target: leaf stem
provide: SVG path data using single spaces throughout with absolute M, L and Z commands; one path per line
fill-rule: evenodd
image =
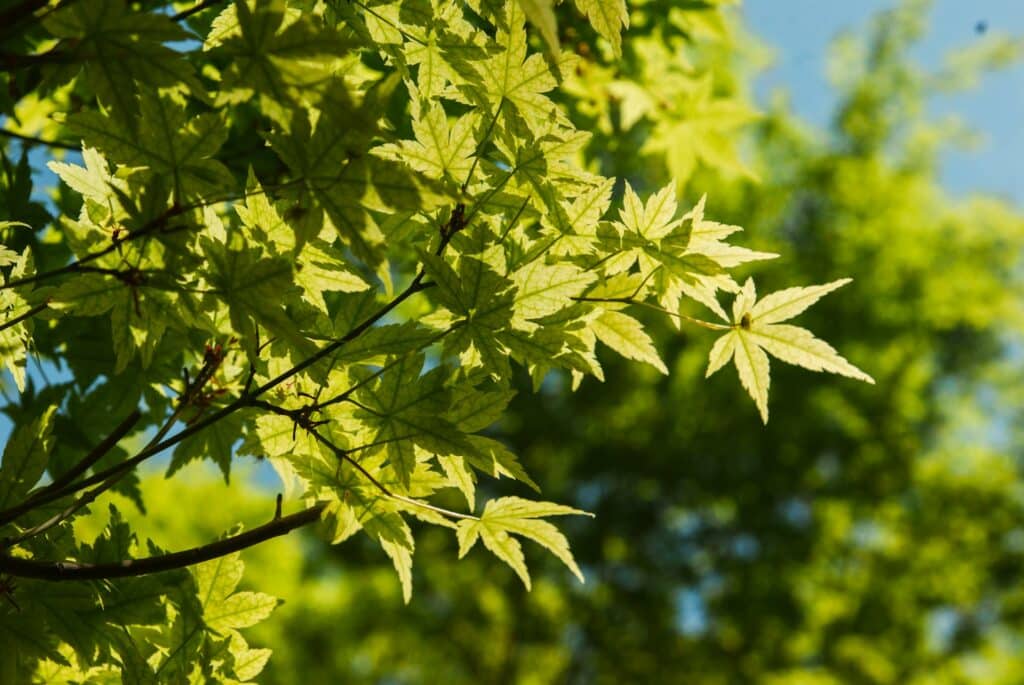
M 428 45 L 424 41 L 410 34 L 401 27 L 385 17 L 382 16 L 374 10 L 359 0 L 351 0 L 353 4 L 357 5 L 365 11 L 373 16 L 383 23 L 395 29 L 401 35 L 405 38 L 422 46 Z
M 719 331 L 731 330 L 732 327 L 707 321 L 670 310 L 647 302 L 635 300 L 628 298 L 607 298 L 573 297 L 574 301 L 587 302 L 598 302 L 619 303 L 643 307 L 666 314 L 708 329 Z
M 424 509 L 429 510 L 447 517 L 465 520 L 479 520 L 479 517 L 442 508 L 417 499 L 394 493 L 376 478 L 345 450 L 323 436 L 317 430 L 311 430 L 311 434 L 320 442 L 331 450 L 339 460 L 344 460 L 355 468 L 373 485 L 385 496 L 391 499 Z

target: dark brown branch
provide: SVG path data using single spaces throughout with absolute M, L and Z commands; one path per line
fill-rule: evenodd
M 37 500 L 34 506 L 45 504 L 77 491 L 111 479 L 129 471 L 142 462 L 241 409 L 252 405 L 252 400 L 286 381 L 339 349 L 369 328 L 414 293 L 426 288 L 421 279 L 413 281 L 404 291 L 375 314 L 340 339 L 332 343 L 294 367 L 272 379 L 248 395 L 243 395 L 204 419 L 193 424 L 171 437 L 141 451 L 132 458 Z M 1 512 L 0 517 L 0 525 L 13 520 L 8 512 Z
M 198 397 L 224 359 L 223 349 L 218 345 L 213 348 L 208 348 L 205 355 L 204 363 L 193 382 L 189 383 L 186 374 L 186 385 L 175 409 L 147 445 L 146 450 L 160 442 L 181 415 L 182 411 Z M 15 537 L 9 538 L 0 543 L 0 547 L 11 547 L 46 531 L 66 520 L 84 507 L 90 504 L 101 494 L 115 485 L 129 472 L 121 470 L 80 496 L 69 506 L 40 524 Z M 51 497 L 48 493 L 31 497 L 16 509 L 28 510 L 36 507 L 39 502 Z M 71 481 L 66 481 L 62 486 L 50 489 L 50 493 L 59 490 L 73 492 L 82 486 L 71 487 Z M 7 520 L 8 514 L 4 512 L 0 520 Z
M 0 72 L 13 72 L 22 69 L 42 64 L 70 64 L 78 61 L 73 54 L 56 50 L 52 50 L 46 53 L 25 55 L 13 53 L 0 52 Z
M 172 16 L 170 20 L 177 22 L 181 21 L 208 8 L 221 4 L 225 0 L 206 0 L 193 7 L 182 11 Z
M 41 145 L 53 148 L 63 149 L 75 151 L 80 151 L 80 146 L 70 143 L 47 140 L 31 136 L 21 134 L 5 129 L 0 128 L 0 136 L 20 140 L 28 143 Z
M 54 12 L 71 4 L 76 0 L 64 0 L 36 15 L 37 10 L 48 6 L 50 0 L 24 0 L 16 5 L 0 13 L 0 25 L 4 30 L 0 35 L 0 39 L 4 39 L 14 34 L 19 25 L 29 19 L 38 22 Z
M 83 580 L 92 580 L 145 575 L 182 568 L 227 555 L 288 533 L 318 520 L 326 504 L 320 503 L 297 513 L 278 518 L 251 530 L 216 542 L 182 551 L 139 559 L 129 559 L 117 562 L 100 564 L 42 561 L 0 555 L 0 572 L 17 577 L 54 581 Z

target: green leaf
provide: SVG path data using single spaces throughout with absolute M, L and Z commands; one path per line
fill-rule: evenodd
M 381 446 L 369 451 L 371 455 L 382 450 L 404 486 L 408 487 L 416 462 L 414 445 L 436 454 L 459 455 L 470 449 L 462 433 L 442 417 L 450 403 L 450 395 L 444 384 L 445 367 L 438 367 L 421 376 L 425 356 L 419 353 L 389 360 L 386 365 L 387 371 L 354 394 L 362 409 L 358 415 L 372 434 L 371 442 Z
M 524 18 L 520 12 L 511 13 L 508 28 L 500 28 L 496 40 L 503 49 L 495 55 L 477 64 L 481 79 L 481 87 L 464 87 L 471 99 L 475 100 L 494 117 L 504 106 L 521 115 L 523 121 L 531 131 L 540 132 L 550 121 L 563 121 L 564 117 L 550 99 L 542 94 L 556 88 L 557 82 L 554 74 L 542 55 L 538 54 L 527 55 L 526 35 L 523 22 Z
M 539 492 L 540 488 L 529 476 L 513 452 L 500 442 L 484 436 L 472 435 L 467 437 L 473 449 L 465 457 L 476 469 L 494 477 L 506 476 L 526 484 L 535 491 Z
M 48 162 L 47 167 L 56 174 L 72 189 L 81 194 L 86 198 L 102 203 L 112 201 L 117 195 L 110 189 L 115 180 L 109 170 L 107 162 L 95 148 L 83 146 L 82 156 L 86 166 L 82 167 L 72 164 L 54 161 Z
M 321 24 L 316 15 L 287 11 L 285 2 L 236 2 L 228 7 L 217 17 L 206 45 L 212 54 L 225 60 L 228 66 L 224 73 L 220 91 L 221 99 L 227 102 L 240 102 L 255 96 L 260 99 L 261 110 L 283 126 L 289 126 L 291 111 L 309 101 L 308 96 L 324 87 L 331 77 L 330 67 L 335 60 L 348 54 L 355 46 L 329 27 Z
M 6 326 L 0 329 L 0 358 L 13 377 L 19 392 L 24 392 L 26 385 L 26 371 L 28 352 L 34 325 L 31 317 L 11 326 L 9 321 L 31 310 L 28 297 L 32 290 L 32 284 L 26 284 L 18 288 L 11 288 L 0 290 L 0 311 L 3 311 Z M 35 275 L 34 261 L 30 247 L 25 247 L 20 255 L 8 250 L 13 257 L 14 265 L 5 281 L 17 280 Z
M 851 282 L 853 279 L 845 278 L 821 285 L 809 287 L 794 287 L 775 292 L 763 298 L 754 305 L 749 311 L 751 319 L 759 324 L 771 324 L 790 319 L 800 314 L 825 295 Z
M 74 277 L 64 282 L 52 292 L 50 306 L 58 310 L 65 310 L 77 316 L 98 316 L 110 311 L 120 300 L 127 291 L 126 285 L 113 276 L 89 273 Z
M 377 538 L 383 549 L 391 560 L 399 576 L 403 592 L 403 599 L 407 605 L 411 599 L 412 593 L 412 554 L 414 550 L 414 543 L 411 531 L 403 518 L 397 514 L 375 516 L 365 521 L 363 525 L 367 533 Z
M 150 177 L 162 177 L 169 180 L 176 201 L 183 202 L 188 198 L 213 198 L 235 185 L 233 177 L 223 164 L 211 158 L 227 138 L 228 128 L 220 115 L 210 113 L 189 116 L 180 101 L 173 96 L 144 89 L 139 96 L 139 130 L 125 114 L 116 112 L 110 117 L 88 110 L 68 117 L 68 126 L 89 145 L 102 151 L 107 158 L 122 165 L 146 170 Z
M 206 251 L 209 283 L 222 301 L 228 308 L 231 324 L 239 340 L 253 360 L 257 355 L 257 328 L 261 327 L 272 336 L 285 340 L 302 355 L 309 356 L 315 352 L 315 345 L 305 337 L 285 307 L 289 297 L 299 293 L 293 277 L 294 262 L 284 257 L 263 258 L 260 248 L 228 249 L 203 236 L 200 241 Z
M 469 509 L 473 510 L 475 506 L 475 479 L 472 471 L 468 466 L 467 459 L 457 456 L 439 455 L 437 459 L 449 482 L 461 492 L 465 498 Z
M 62 48 L 70 52 L 71 65 L 65 72 L 68 79 L 78 71 L 76 61 L 84 64 L 86 81 L 104 105 L 112 108 L 121 118 L 139 114 L 135 98 L 142 83 L 148 88 L 172 87 L 181 84 L 196 93 L 203 93 L 203 88 L 194 75 L 192 66 L 182 53 L 164 44 L 190 40 L 192 36 L 167 16 L 159 13 L 134 11 L 119 0 L 83 0 L 60 8 L 45 18 L 42 25 L 53 35 L 63 39 Z M 133 131 L 136 127 L 130 126 L 124 133 Z
M 538 319 L 555 313 L 574 304 L 573 298 L 580 296 L 597 277 L 593 271 L 585 271 L 571 264 L 546 264 L 538 260 L 514 272 L 511 278 L 517 289 L 514 306 L 518 315 L 526 319 Z
M 235 445 L 240 439 L 245 422 L 238 414 L 232 414 L 181 441 L 175 448 L 165 476 L 170 477 L 180 469 L 194 460 L 208 459 L 216 463 L 224 477 L 225 483 L 229 481 L 231 465 Z M 214 406 L 207 409 L 214 412 L 220 407 Z
M 440 337 L 437 331 L 424 327 L 410 320 L 399 324 L 390 324 L 374 327 L 344 345 L 334 359 L 340 363 L 367 362 L 376 361 L 381 362 L 388 356 L 399 356 L 412 352 L 419 351 L 437 341 Z M 338 332 L 339 336 L 346 334 L 351 327 L 343 326 Z
M 657 240 L 669 234 L 681 221 L 675 218 L 677 207 L 674 184 L 667 185 L 650 197 L 645 205 L 627 181 L 620 216 L 622 230 L 632 231 L 649 240 Z
M 873 379 L 868 375 L 842 358 L 832 347 L 825 342 L 816 338 L 810 331 L 796 326 L 774 324 L 754 325 L 742 335 L 751 339 L 773 356 L 783 361 L 815 371 L 826 371 L 874 384 Z
M 560 46 L 558 35 L 557 21 L 552 0 L 517 0 L 528 21 L 539 30 L 549 50 L 556 54 L 558 53 Z
M 479 520 L 465 520 L 460 522 L 457 534 L 460 547 L 460 558 L 466 554 L 479 536 L 490 551 L 515 570 L 529 590 L 531 583 L 520 544 L 510 534 L 518 535 L 534 541 L 547 549 L 564 563 L 582 583 L 583 577 L 569 550 L 568 541 L 552 524 L 539 519 L 543 517 L 566 515 L 587 515 L 582 511 L 555 503 L 531 501 L 516 497 L 503 497 L 488 502 Z
M 621 31 L 629 26 L 629 15 L 625 0 L 574 0 L 577 9 L 587 17 L 598 34 L 610 42 L 616 56 L 621 55 Z
M 222 634 L 234 629 L 249 627 L 269 616 L 279 603 L 277 599 L 267 594 L 255 592 L 235 592 L 244 570 L 244 565 L 240 558 L 240 553 L 236 552 L 189 568 L 196 583 L 204 623 L 209 629 Z
M 39 481 L 46 469 L 53 446 L 53 419 L 58 407 L 51 406 L 32 422 L 16 429 L 6 445 L 0 465 L 0 510 L 6 509 L 19 503 L 34 485 Z
M 477 145 L 473 130 L 478 122 L 477 117 L 471 112 L 457 118 L 452 124 L 439 102 L 431 102 L 422 106 L 420 116 L 412 119 L 412 125 L 415 141 L 403 140 L 396 144 L 383 146 L 379 151 L 389 157 L 403 162 L 413 169 L 434 179 L 448 181 L 460 185 L 468 178 Z
M 460 355 L 461 365 L 468 370 L 480 368 L 495 377 L 507 377 L 508 363 L 507 354 L 501 333 L 511 324 L 516 291 L 514 283 L 508 279 L 498 275 L 489 265 L 479 259 L 463 256 L 459 261 L 458 275 L 443 259 L 421 252 L 421 257 L 428 275 L 436 282 L 438 299 L 456 318 L 456 331 L 445 338 L 445 350 Z
M 311 303 L 325 314 L 329 312 L 323 296 L 323 292 L 361 292 L 370 289 L 371 285 L 361 276 L 353 270 L 340 250 L 322 240 L 314 240 L 305 244 L 297 259 L 295 281 L 303 290 L 303 299 Z

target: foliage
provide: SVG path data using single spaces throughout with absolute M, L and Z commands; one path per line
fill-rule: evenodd
M 750 338 L 784 361 L 870 380 L 826 344 L 758 309 L 791 297 L 786 319 L 835 285 L 782 291 L 753 305 L 753 282 L 741 289 L 730 273 L 739 265 L 776 256 L 724 242 L 739 228 L 704 220 L 704 199 L 680 213 L 676 194 L 699 162 L 742 171 L 726 132 L 750 117 L 743 107 L 713 95 L 711 72 L 697 76 L 666 51 L 700 29 L 716 30 L 714 2 L 669 11 L 658 2 L 640 3 L 633 19 L 621 0 L 507 2 L 380 1 L 203 3 L 176 13 L 168 4 L 83 0 L 58 3 L 23 2 L 3 14 L 5 137 L 23 142 L 18 162 L 4 149 L 3 351 L 20 396 L 5 407 L 15 426 L 0 467 L 0 525 L 5 529 L 0 571 L 19 580 L 0 616 L 6 679 L 242 682 L 258 675 L 269 653 L 249 647 L 239 631 L 269 616 L 277 601 L 260 592 L 236 591 L 242 572 L 239 550 L 320 520 L 335 544 L 361 533 L 392 559 L 407 603 L 412 593 L 413 523 L 453 529 L 463 556 L 478 540 L 531 586 L 519 537 L 537 542 L 582 578 L 565 536 L 546 518 L 583 511 L 518 495 L 491 498 L 474 514 L 480 475 L 533 483 L 513 452 L 487 432 L 513 399 L 516 374 L 526 373 L 537 391 L 565 375 L 576 389 L 589 376 L 605 379 L 596 344 L 668 372 L 638 314 L 651 309 L 684 324 L 722 331 L 746 349 Z M 118 492 L 146 511 L 136 468 L 172 448 L 168 477 L 197 459 L 214 461 L 227 481 L 237 458 L 263 457 L 277 469 L 292 513 L 284 515 L 282 497 L 270 522 L 197 547 L 169 552 L 142 540 L 115 506 L 93 541 L 75 534 L 74 520 L 99 498 Z M 650 123 L 646 152 L 664 155 L 670 179 L 644 201 L 628 184 L 616 204 L 615 183 L 586 162 L 603 139 L 578 130 L 572 120 L 590 103 L 577 92 L 597 85 L 619 90 L 623 124 Z M 767 421 L 767 360 L 753 368 L 748 355 L 733 354 L 741 380 Z M 670 31 L 629 47 L 618 35 L 626 25 L 645 25 L 666 10 Z M 663 75 L 668 89 L 658 97 L 614 73 L 619 63 Z M 56 188 L 32 176 L 28 144 L 49 146 Z M 682 129 L 661 97 L 675 98 L 700 115 Z M 564 50 L 577 11 L 596 33 Z M 720 325 L 686 313 L 692 304 L 709 308 L 729 323 Z M 460 491 L 471 512 L 448 505 L 446 490 Z M 736 297 L 731 321 L 718 301 L 722 293 Z M 600 132 L 609 113 L 591 107 Z M 715 367 L 725 362 L 720 343 L 712 354 Z M 785 340 L 766 344 L 770 330 Z
M 367 548 L 340 549 L 307 559 L 282 584 L 281 620 L 260 625 L 280 648 L 268 672 L 269 682 L 305 682 L 340 676 L 354 682 L 637 682 L 806 684 L 1013 683 L 1022 681 L 1021 542 L 1021 276 L 1024 218 L 1020 208 L 991 197 L 952 195 L 938 183 L 938 157 L 962 132 L 924 116 L 929 98 L 975 71 L 924 72 L 909 57 L 926 19 L 919 1 L 876 18 L 869 34 L 846 37 L 837 47 L 834 71 L 843 77 L 836 117 L 827 133 L 806 127 L 780 100 L 752 131 L 750 167 L 759 184 L 703 167 L 686 185 L 710 193 L 723 221 L 748 221 L 754 248 L 784 255 L 759 271 L 759 284 L 828 283 L 852 275 L 856 282 L 801 315 L 811 329 L 828 327 L 830 339 L 875 377 L 878 385 L 841 388 L 781 365 L 773 366 L 772 394 L 781 407 L 765 430 L 755 430 L 756 413 L 732 379 L 699 380 L 707 371 L 706 349 L 652 319 L 647 327 L 672 375 L 608 359 L 604 380 L 574 394 L 555 385 L 535 396 L 516 396 L 497 429 L 552 499 L 594 512 L 596 520 L 568 520 L 566 533 L 588 582 L 578 587 L 554 564 L 530 565 L 535 589 L 528 595 L 511 591 L 519 580 L 478 555 L 452 566 L 455 545 L 444 531 L 426 531 L 417 541 L 417 601 L 406 607 Z M 613 129 L 589 151 L 591 163 L 625 170 L 639 192 L 660 186 L 669 160 L 629 143 L 630 130 Z M 693 64 L 738 62 L 750 37 L 733 33 L 684 53 Z M 972 61 L 997 67 L 1021 45 L 991 34 L 971 48 Z M 636 8 L 623 44 L 623 69 L 646 31 L 672 31 L 663 24 L 642 24 Z M 743 71 L 715 79 L 723 99 L 743 99 Z M 480 495 L 505 493 L 501 483 L 481 482 Z M 572 116 L 589 117 L 603 105 L 595 99 Z M 312 592 L 293 591 L 294 577 Z M 605 102 L 614 125 L 616 104 Z M 331 655 L 312 664 L 311 653 Z

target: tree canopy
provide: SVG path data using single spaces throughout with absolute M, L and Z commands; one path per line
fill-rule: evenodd
M 460 680 L 648 679 L 670 668 L 684 682 L 723 682 L 724 659 L 744 678 L 854 677 L 869 682 L 900 682 L 925 640 L 917 602 L 952 610 L 964 626 L 999 584 L 986 565 L 960 567 L 980 590 L 956 600 L 917 581 L 932 568 L 937 586 L 948 581 L 944 563 L 907 570 L 907 586 L 866 587 L 825 560 L 843 554 L 890 582 L 881 541 L 926 539 L 961 492 L 939 456 L 950 447 L 932 438 L 948 424 L 931 400 L 946 376 L 969 385 L 998 354 L 999 333 L 1014 317 L 1012 240 L 1020 240 L 1020 218 L 991 201 L 964 209 L 945 199 L 928 174 L 933 147 L 922 126 L 906 138 L 889 106 L 922 97 L 924 89 L 900 60 L 921 8 L 910 6 L 879 29 L 860 77 L 850 79 L 834 146 L 816 149 L 781 111 L 761 118 L 747 103 L 735 32 L 718 2 L 518 1 L 203 2 L 195 6 L 68 0 L 15 3 L 0 23 L 3 93 L 3 361 L 18 392 L 4 408 L 14 425 L 0 464 L 0 569 L 6 601 L 0 608 L 4 678 L 19 681 L 246 682 L 258 677 L 271 652 L 251 635 L 290 635 L 267 641 L 307 681 L 331 677 L 301 650 L 329 639 L 314 606 L 302 622 L 271 594 L 304 562 L 257 573 L 265 585 L 244 586 L 240 550 L 321 521 L 316 536 L 352 556 L 384 553 L 398 573 L 317 585 L 351 613 L 336 635 L 357 631 L 337 655 L 356 656 L 377 629 L 387 664 L 351 662 L 353 678 L 407 670 L 407 681 Z M 766 430 L 734 395 L 741 391 L 768 420 L 769 357 L 866 381 L 885 378 L 885 392 L 836 381 L 807 386 L 773 365 L 785 395 Z M 529 597 L 505 585 L 493 557 L 531 588 L 524 538 L 538 544 L 588 585 L 560 595 L 547 574 Z M 253 459 L 271 464 L 279 479 L 277 500 L 243 481 L 197 495 L 181 476 L 211 461 L 226 480 Z M 408 607 L 383 630 L 384 597 L 412 597 L 414 552 L 427 559 L 427 601 L 486 614 Z M 842 601 L 908 615 L 884 644 L 863 638 L 878 614 Z M 670 523 L 679 539 L 671 550 L 635 544 L 645 522 Z M 448 621 L 467 657 L 431 651 L 430 623 Z M 679 630 L 679 601 L 705 601 L 705 627 Z M 739 382 L 699 381 L 727 364 L 735 366 Z M 325 555 L 275 540 L 316 568 Z M 756 131 L 756 157 L 739 154 L 743 129 Z M 568 656 L 557 631 L 576 628 L 579 649 Z M 978 256 L 970 265 L 949 261 L 949 243 Z M 139 476 L 156 462 L 172 480 L 157 484 Z M 932 497 L 921 519 L 898 502 Z M 1008 45 L 994 41 L 982 61 L 1006 59 Z M 948 360 L 965 338 L 984 351 Z M 483 629 L 496 648 L 470 657 Z M 827 333 L 858 367 L 809 330 Z M 857 283 L 803 312 L 854 276 Z M 678 641 L 703 647 L 690 661 Z M 929 238 L 939 225 L 947 248 Z

